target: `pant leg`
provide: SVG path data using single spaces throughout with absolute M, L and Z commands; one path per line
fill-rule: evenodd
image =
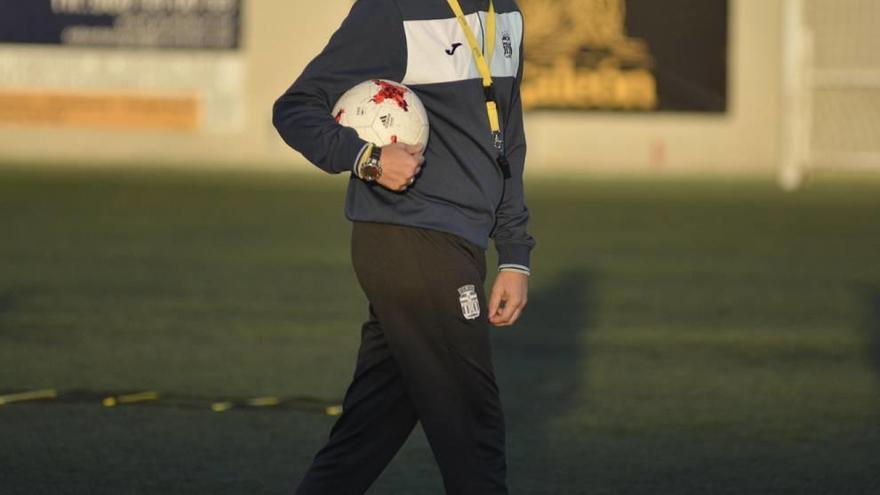
M 318 452 L 296 491 L 297 495 L 363 495 L 405 442 L 416 424 L 416 413 L 403 385 L 399 371 L 386 342 L 384 332 L 371 306 L 369 320 L 364 324 L 354 377 L 344 396 L 342 413 L 332 427 L 327 444 Z
M 401 374 L 403 384 L 420 420 L 442 474 L 446 491 L 449 495 L 485 495 L 506 494 L 505 428 L 502 407 L 493 367 L 483 284 L 485 277 L 485 254 L 482 249 L 456 236 L 431 230 L 383 224 L 356 222 L 353 229 L 352 250 L 356 274 L 381 323 L 390 350 Z

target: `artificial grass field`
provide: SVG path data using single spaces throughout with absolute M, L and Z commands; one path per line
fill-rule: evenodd
M 509 480 L 512 494 L 880 494 L 880 181 L 820 179 L 800 193 L 784 195 L 768 180 L 583 180 L 531 179 L 526 189 L 536 239 L 529 307 L 518 327 L 493 330 L 494 356 L 507 419 Z M 57 172 L 0 168 L 0 391 L 40 388 L 137 391 L 147 389 L 209 397 L 306 396 L 340 400 L 350 379 L 366 304 L 349 265 L 349 224 L 341 214 L 345 178 L 309 175 L 162 172 Z M 275 409 L 212 411 L 151 405 L 104 408 L 98 403 L 37 402 L 0 406 L 0 493 L 290 494 L 335 420 L 323 414 Z M 422 431 L 418 428 L 369 494 L 441 494 L 443 486 Z

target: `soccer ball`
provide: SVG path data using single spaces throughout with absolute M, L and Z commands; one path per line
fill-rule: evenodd
M 426 111 L 420 100 L 412 90 L 401 84 L 391 81 L 379 79 L 374 79 L 360 83 L 344 93 L 337 102 L 332 111 L 332 115 L 339 124 L 355 129 L 359 136 L 366 141 L 382 146 L 397 142 L 420 145 L 424 148 L 428 141 L 429 127 Z

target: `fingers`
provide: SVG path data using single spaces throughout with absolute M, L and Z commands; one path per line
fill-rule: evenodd
M 499 327 L 513 325 L 519 317 L 525 305 L 525 301 L 518 299 L 509 299 L 504 301 L 494 313 L 490 311 L 490 323 Z
M 500 308 L 501 302 L 504 295 L 504 291 L 497 285 L 493 287 L 490 297 L 489 303 L 488 314 L 490 321 L 495 318 Z
M 416 155 L 418 154 L 420 155 L 422 150 L 422 146 L 417 144 L 413 145 L 409 144 L 404 144 L 404 147 L 407 152 L 412 155 Z
M 516 322 L 519 318 L 525 306 L 524 304 L 521 304 L 515 311 L 511 317 L 508 324 L 506 325 L 512 325 L 516 323 Z
M 519 309 L 519 302 L 511 299 L 503 299 L 503 303 L 499 309 L 494 315 L 494 321 L 491 322 L 497 326 L 505 326 L 511 324 L 511 320 L 515 312 Z
M 420 145 L 416 145 L 404 144 L 404 149 L 411 155 L 415 158 L 418 165 L 421 165 L 425 160 L 423 153 L 423 147 Z
M 414 156 L 410 157 L 411 162 L 405 164 L 403 168 L 402 172 L 395 182 L 397 182 L 398 186 L 396 190 L 401 192 L 406 190 L 410 186 L 414 184 L 416 177 L 421 172 L 421 164 L 425 159 L 420 154 L 418 157 Z
M 402 184 L 400 184 L 396 190 L 400 192 L 402 192 L 406 190 L 411 186 L 413 185 L 416 179 L 415 175 L 413 175 L 408 178 L 404 180 Z
M 394 143 L 383 147 L 382 164 L 383 172 L 378 182 L 387 189 L 397 192 L 403 192 L 413 185 L 422 168 L 425 158 L 422 152 L 422 146 L 402 143 Z

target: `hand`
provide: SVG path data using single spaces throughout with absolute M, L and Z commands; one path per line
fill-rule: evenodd
M 421 170 L 421 166 L 424 161 L 421 146 L 398 143 L 383 146 L 380 160 L 382 172 L 377 182 L 384 187 L 393 191 L 402 192 L 414 182 L 416 176 Z
M 489 304 L 489 321 L 492 325 L 500 327 L 513 325 L 519 317 L 527 302 L 528 282 L 528 276 L 522 273 L 510 271 L 500 271 L 497 276 L 492 289 Z

